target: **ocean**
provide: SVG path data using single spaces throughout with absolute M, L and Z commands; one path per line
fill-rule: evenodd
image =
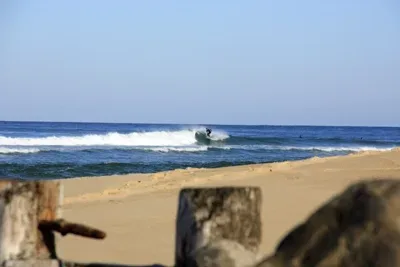
M 251 126 L 229 125 L 194 125 L 82 123 L 36 122 L 4 122 L 0 123 L 0 177 L 8 178 L 41 179 L 112 175 L 134 173 L 148 173 L 192 167 L 197 168 L 210 168 L 257 163 L 275 162 L 304 159 L 317 156 L 322 157 L 347 154 L 360 151 L 372 150 L 379 151 L 389 150 L 400 145 L 400 128 L 382 127 L 333 127 L 311 126 Z M 198 142 L 195 137 L 196 131 L 204 131 L 206 126 L 213 130 L 211 143 Z

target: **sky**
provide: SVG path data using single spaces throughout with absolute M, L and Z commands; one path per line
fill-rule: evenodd
M 335 125 L 400 126 L 400 3 L 396 0 L 338 0 L 332 1 L 310 0 L 261 0 L 241 1 L 237 0 L 203 1 L 134 1 L 73 0 L 65 1 L 43 0 L 30 1 L 0 1 L 0 120 L 154 123 L 263 124 L 286 125 Z

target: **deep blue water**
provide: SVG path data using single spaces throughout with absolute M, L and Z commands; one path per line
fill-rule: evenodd
M 326 127 L 304 126 L 210 126 L 213 130 L 211 144 L 199 143 L 195 138 L 195 131 L 205 129 L 203 125 L 122 124 L 30 122 L 0 122 L 0 176 L 12 178 L 57 178 L 135 173 L 147 173 L 189 167 L 218 167 L 243 164 L 303 159 L 315 156 L 322 157 L 336 155 L 342 155 L 365 150 L 387 150 L 400 145 L 400 128 L 362 127 Z

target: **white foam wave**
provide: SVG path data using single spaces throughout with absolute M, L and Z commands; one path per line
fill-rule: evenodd
M 40 149 L 32 148 L 27 148 L 29 149 L 23 148 L 12 148 L 0 147 L 0 154 L 21 154 L 36 153 L 40 152 Z
M 78 151 L 85 150 L 87 147 L 73 148 L 34 148 L 14 148 L 0 147 L 0 154 L 20 154 L 37 153 L 45 151 L 68 152 Z M 121 149 L 126 150 L 141 150 L 157 152 L 200 152 L 208 150 L 207 146 L 180 147 L 172 147 L 164 146 L 162 147 L 126 147 Z M 100 147 L 97 148 L 95 147 L 93 148 L 89 148 L 94 150 L 99 149 L 104 149 Z M 110 151 L 116 147 L 109 147 Z
M 229 135 L 226 133 L 222 131 L 216 130 L 212 132 L 210 139 L 214 141 L 221 141 L 226 139 L 229 138 Z
M 195 132 L 191 130 L 184 130 L 180 131 L 166 131 L 144 132 L 135 132 L 126 134 L 114 133 L 110 133 L 102 135 L 90 134 L 92 135 L 74 136 L 55 136 L 39 138 L 17 138 L 0 136 L 0 145 L 5 146 L 159 146 L 185 146 L 195 144 L 196 142 L 194 135 Z
M 368 147 L 365 146 L 361 147 L 323 147 L 319 146 L 313 147 L 295 147 L 288 146 L 280 148 L 283 150 L 301 150 L 308 151 L 313 150 L 327 152 L 344 151 L 342 152 L 349 151 L 353 152 L 370 151 L 388 151 L 392 149 L 393 148 L 388 148 Z
M 351 152 L 374 151 L 390 151 L 395 147 L 388 148 L 368 147 L 362 146 L 364 147 L 334 147 L 312 146 L 307 147 L 289 146 L 285 146 L 263 145 L 231 145 L 229 146 L 212 146 L 211 148 L 217 149 L 228 150 L 236 149 L 251 150 L 292 150 L 311 151 L 334 152 Z
M 202 146 L 198 147 L 163 147 L 147 148 L 146 150 L 152 151 L 155 152 L 197 152 L 206 151 L 209 149 L 205 146 Z

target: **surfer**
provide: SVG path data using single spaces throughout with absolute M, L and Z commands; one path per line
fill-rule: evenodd
M 212 132 L 211 129 L 207 128 L 206 129 L 206 134 L 209 138 L 211 133 Z

